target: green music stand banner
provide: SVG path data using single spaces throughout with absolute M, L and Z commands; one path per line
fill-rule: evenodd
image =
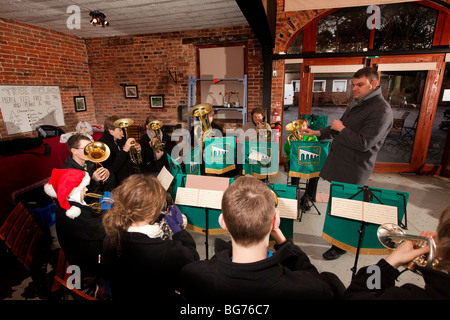
M 205 140 L 205 150 L 204 154 L 205 166 L 205 173 L 222 174 L 234 169 L 235 169 L 236 165 L 235 161 L 236 147 L 236 137 L 224 137 L 220 138 L 214 138 Z
M 363 239 L 359 239 L 362 222 L 355 220 L 337 216 L 330 214 L 333 203 L 333 198 L 340 198 L 363 201 L 366 201 L 364 190 L 370 192 L 368 202 L 397 207 L 398 223 L 402 227 L 402 221 L 406 216 L 406 209 L 409 193 L 399 191 L 368 187 L 358 185 L 335 182 L 331 182 L 330 189 L 330 195 L 324 224 L 322 237 L 330 243 L 348 252 L 355 254 L 359 244 L 360 254 L 369 255 L 384 255 L 389 254 L 389 249 L 386 249 L 379 241 L 377 235 L 379 224 L 365 222 Z
M 244 145 L 243 162 L 243 174 L 252 175 L 259 179 L 263 179 L 277 176 L 279 167 L 279 143 L 275 142 L 249 141 L 245 141 Z
M 187 174 L 190 174 L 201 175 L 202 152 L 202 147 L 196 147 L 188 153 L 186 154 L 185 159 L 185 170 Z
M 328 155 L 330 142 L 328 141 L 291 141 L 290 154 L 290 167 L 289 176 L 307 179 L 318 177 Z

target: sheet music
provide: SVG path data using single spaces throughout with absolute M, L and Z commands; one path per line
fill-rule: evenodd
M 278 198 L 278 207 L 279 213 L 281 218 L 293 219 L 297 219 L 297 211 L 298 213 L 297 206 L 297 199 Z
M 342 198 L 338 198 L 332 197 L 331 213 L 333 215 L 345 218 L 377 224 L 392 223 L 397 224 L 398 216 L 397 207 L 369 202 L 355 200 Z
M 186 205 L 193 206 L 197 206 L 198 197 L 199 189 L 187 188 L 178 187 L 175 202 L 175 204 Z
M 157 178 L 160 182 L 166 191 L 167 191 L 171 184 L 174 178 L 172 174 L 168 171 L 166 167 L 164 166 L 161 170 L 157 177 Z
M 211 208 L 221 210 L 221 206 L 223 194 L 224 192 L 220 191 L 210 190 L 205 190 L 203 189 L 199 191 L 197 206 L 202 207 Z

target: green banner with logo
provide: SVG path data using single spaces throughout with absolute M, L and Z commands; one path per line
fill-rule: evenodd
M 274 177 L 278 176 L 279 162 L 279 143 L 275 142 L 249 141 L 245 141 L 244 145 L 243 160 L 243 174 L 252 175 L 259 179 Z
M 328 141 L 291 141 L 290 158 L 290 167 L 289 176 L 308 179 L 318 177 L 328 155 L 330 142 Z
M 201 147 L 196 147 L 188 153 L 186 154 L 185 159 L 185 166 L 186 174 L 201 175 L 201 166 L 200 168 L 202 161 L 202 151 Z
M 231 170 L 235 169 L 236 165 L 235 157 L 236 153 L 236 137 L 223 137 L 219 138 L 214 138 L 205 140 L 205 150 L 204 155 L 205 169 L 205 173 L 222 174 Z

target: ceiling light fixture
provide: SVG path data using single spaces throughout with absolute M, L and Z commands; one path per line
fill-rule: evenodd
M 102 27 L 109 26 L 109 22 L 106 19 L 106 15 L 101 12 L 97 10 L 93 11 L 91 11 L 89 15 L 92 17 L 90 23 L 94 26 L 101 25 Z

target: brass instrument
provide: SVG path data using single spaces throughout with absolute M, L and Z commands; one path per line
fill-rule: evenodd
M 302 137 L 300 133 L 302 122 L 301 120 L 293 120 L 292 122 L 288 123 L 285 127 L 286 131 L 287 131 L 291 132 L 287 138 L 287 142 L 289 143 L 290 146 L 291 137 L 293 137 L 296 139 L 294 140 L 301 141 L 302 139 Z
M 193 107 L 189 110 L 189 116 L 193 117 L 197 117 L 201 122 L 202 133 L 203 132 L 202 136 L 194 136 L 197 140 L 199 146 L 204 145 L 204 141 L 212 136 L 212 127 L 207 115 L 213 110 L 213 108 L 211 104 L 207 103 L 201 103 L 203 104 L 198 104 Z M 194 135 L 196 135 L 196 131 L 194 129 Z
M 149 130 L 153 130 L 155 134 L 156 140 L 153 146 L 153 149 L 159 151 L 165 150 L 164 149 L 165 145 L 164 144 L 161 140 L 160 129 L 161 128 L 163 127 L 163 123 L 162 121 L 154 120 L 149 123 L 148 123 L 147 127 Z
M 436 246 L 434 239 L 432 238 L 406 234 L 404 230 L 397 225 L 393 224 L 384 224 L 379 227 L 377 232 L 377 236 L 381 244 L 385 247 L 392 250 L 405 241 L 411 240 L 416 242 L 415 246 L 422 247 L 428 245 L 430 249 L 428 255 L 423 255 L 416 257 L 413 261 L 418 265 L 424 267 L 434 267 L 439 261 L 435 258 Z
M 112 198 L 102 195 L 94 193 L 87 193 L 86 192 L 85 197 L 99 198 L 99 202 L 97 202 L 89 204 L 90 207 L 97 211 L 97 213 L 100 213 L 102 206 L 103 203 L 106 203 L 106 205 L 112 205 L 114 201 L 113 200 Z
M 125 134 L 125 138 L 128 139 L 128 132 L 127 128 L 133 124 L 135 122 L 131 119 L 126 118 L 122 118 L 117 120 L 112 124 L 116 127 L 121 128 L 124 130 Z M 142 157 L 141 150 L 135 147 L 137 146 L 133 145 L 132 145 L 129 151 L 130 159 L 131 157 L 132 162 L 138 165 L 142 163 Z M 136 142 L 133 143 L 136 144 Z
M 263 130 L 259 132 L 259 136 L 261 139 L 262 140 L 269 142 L 271 141 L 271 131 L 267 129 L 267 111 L 268 110 L 264 109 L 264 116 L 263 114 L 264 120 L 261 122 L 256 123 L 256 128 L 261 130 Z
M 110 155 L 110 150 L 108 146 L 104 143 L 99 141 L 95 141 L 88 144 L 84 147 L 84 154 L 89 161 L 99 164 L 101 166 L 101 162 L 102 162 L 108 159 Z

